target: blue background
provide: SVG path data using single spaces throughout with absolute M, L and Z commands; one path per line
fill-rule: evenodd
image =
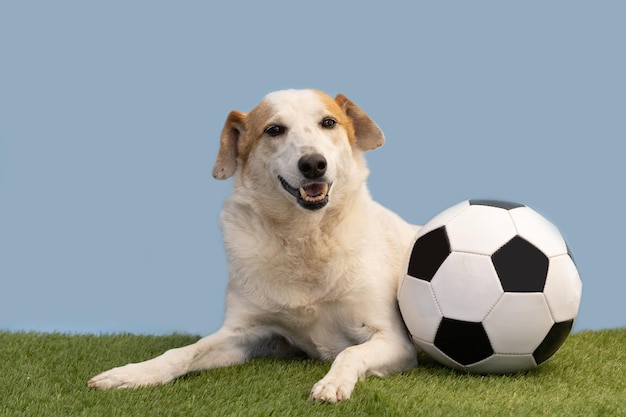
M 371 192 L 375 198 L 413 223 L 424 223 L 444 208 L 467 198 L 497 198 L 525 202 L 560 227 L 574 254 L 584 283 L 583 300 L 575 330 L 626 326 L 624 183 L 626 177 L 623 146 L 626 135 L 625 2 L 378 2 L 155 2 L 58 2 L 1 2 L 0 11 L 0 329 L 74 332 L 211 333 L 222 324 L 227 273 L 217 216 L 232 182 L 212 180 L 211 171 L 223 123 L 230 109 L 249 111 L 265 94 L 275 89 L 313 87 L 333 94 L 343 92 L 365 110 L 383 129 L 388 140 L 383 148 L 368 154 Z

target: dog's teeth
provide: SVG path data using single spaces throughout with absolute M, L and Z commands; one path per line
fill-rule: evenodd
M 328 192 L 329 188 L 327 183 L 324 183 L 323 186 L 323 188 L 321 196 L 323 198 L 325 198 Z
M 304 186 L 299 188 L 300 195 L 302 199 L 308 202 L 315 202 L 323 200 L 326 196 L 328 192 L 328 184 L 324 183 L 318 185 L 322 188 L 320 188 L 317 194 L 312 196 L 308 194 L 308 193 Z M 315 185 L 310 185 L 309 188 L 318 187 Z

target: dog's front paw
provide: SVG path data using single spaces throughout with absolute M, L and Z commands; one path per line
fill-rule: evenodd
M 356 383 L 347 381 L 338 381 L 331 379 L 324 378 L 315 384 L 312 389 L 309 398 L 310 400 L 334 403 L 344 400 L 349 399 Z
M 111 369 L 93 377 L 87 383 L 89 387 L 104 390 L 118 388 L 133 388 L 151 385 L 160 385 L 168 381 L 157 373 L 151 372 L 147 368 L 142 362 L 137 364 L 131 364 Z

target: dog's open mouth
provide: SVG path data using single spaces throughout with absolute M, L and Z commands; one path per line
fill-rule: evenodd
M 295 197 L 300 205 L 305 209 L 314 210 L 320 209 L 328 203 L 329 199 L 329 191 L 331 184 L 326 182 L 313 182 L 302 185 L 298 189 L 290 185 L 285 179 L 280 176 L 277 177 L 285 190 Z

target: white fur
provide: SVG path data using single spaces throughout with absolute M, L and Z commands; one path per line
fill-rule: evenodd
M 186 373 L 244 362 L 254 356 L 288 354 L 299 350 L 311 357 L 333 361 L 328 374 L 313 386 L 310 397 L 315 400 L 333 402 L 349 398 L 357 381 L 368 375 L 384 375 L 408 369 L 416 365 L 416 355 L 398 311 L 396 296 L 397 284 L 406 250 L 418 227 L 410 225 L 372 200 L 365 183 L 368 172 L 361 148 L 370 149 L 382 143 L 383 137 L 377 126 L 349 101 L 342 102 L 311 90 L 288 90 L 270 94 L 249 114 L 233 112 L 223 131 L 222 144 L 214 172 L 215 177 L 226 178 L 234 171 L 233 193 L 224 203 L 221 219 L 229 269 L 225 322 L 220 330 L 192 345 L 168 351 L 154 359 L 109 370 L 91 379 L 88 386 L 103 389 L 163 384 Z M 299 158 L 310 153 L 322 154 L 327 162 L 324 180 L 331 183 L 328 205 L 317 210 L 303 209 L 277 179 L 279 175 L 296 188 L 306 182 L 298 168 Z M 262 128 L 277 123 L 286 127 L 285 135 L 268 138 Z M 330 116 L 341 121 L 332 129 L 320 128 L 320 120 Z M 350 144 L 348 132 L 353 121 L 356 127 L 356 141 Z M 379 132 L 381 138 L 359 137 L 360 132 Z

